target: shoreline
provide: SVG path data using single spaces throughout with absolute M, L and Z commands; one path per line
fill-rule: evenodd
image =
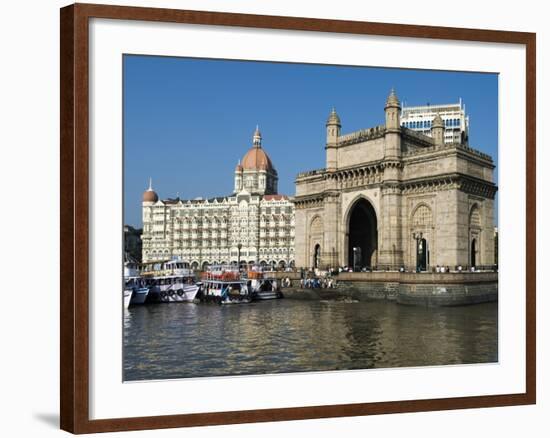
M 289 299 L 312 300 L 353 300 L 362 301 L 383 300 L 392 301 L 398 304 L 431 307 L 460 306 L 498 301 L 498 273 L 492 272 L 470 273 L 446 273 L 442 274 L 430 273 L 370 272 L 372 273 L 342 273 L 337 278 L 337 287 L 331 289 L 313 288 L 299 288 L 299 276 L 293 275 L 291 287 L 282 289 L 283 296 Z

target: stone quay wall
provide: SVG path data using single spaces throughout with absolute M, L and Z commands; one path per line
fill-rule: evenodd
M 443 274 L 427 273 L 370 272 L 364 273 L 341 273 L 337 278 L 337 289 L 299 289 L 299 275 L 285 275 L 292 279 L 292 288 L 282 289 L 285 297 L 293 299 L 319 300 L 326 299 L 349 299 L 364 301 L 384 299 L 407 305 L 418 305 L 431 307 L 440 306 L 455 306 L 498 301 L 498 273 L 491 272 L 471 273 L 447 273 Z

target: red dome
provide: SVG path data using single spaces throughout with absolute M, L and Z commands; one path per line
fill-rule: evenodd
M 156 192 L 152 190 L 146 190 L 143 194 L 143 202 L 157 202 L 159 198 Z
M 241 163 L 242 167 L 246 170 L 263 170 L 274 171 L 274 168 L 270 159 L 266 152 L 260 147 L 252 147 L 245 155 Z

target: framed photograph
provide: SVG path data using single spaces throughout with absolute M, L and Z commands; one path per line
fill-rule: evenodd
M 61 428 L 74 433 L 85 433 L 531 404 L 536 402 L 535 34 L 516 32 L 82 4 L 61 8 Z

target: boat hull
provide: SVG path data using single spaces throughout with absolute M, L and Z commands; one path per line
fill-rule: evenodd
M 144 304 L 148 296 L 149 292 L 149 288 L 134 288 L 130 303 L 132 305 L 137 305 Z
M 124 289 L 123 295 L 124 303 L 124 307 L 127 308 L 129 307 L 132 297 L 133 293 L 134 292 L 130 289 Z
M 171 303 L 192 302 L 194 301 L 199 291 L 199 286 L 195 285 L 184 285 L 177 288 L 170 288 L 164 289 L 156 288 L 152 289 L 149 293 L 149 300 L 147 301 L 154 302 Z
M 251 302 L 252 300 L 248 296 L 246 297 L 238 298 L 234 298 L 232 299 L 228 297 L 225 298 L 220 301 L 221 306 L 222 305 L 230 305 L 243 304 L 247 304 Z
M 256 292 L 253 297 L 254 300 L 269 300 L 282 298 L 282 294 L 276 291 L 264 291 L 260 292 Z

